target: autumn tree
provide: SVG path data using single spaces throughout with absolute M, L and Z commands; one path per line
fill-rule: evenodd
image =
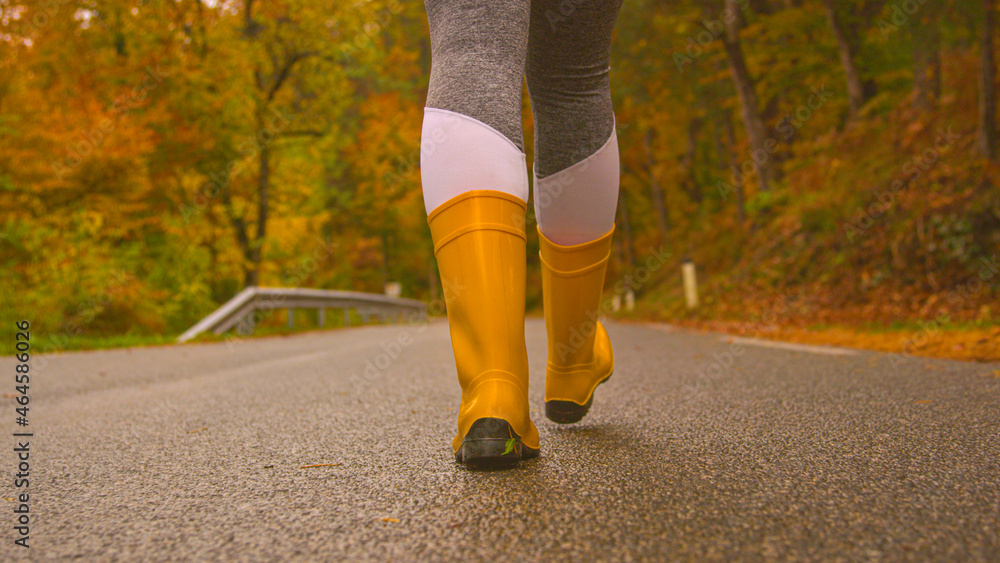
M 740 38 L 740 30 L 743 24 L 744 16 L 740 9 L 741 0 L 725 0 L 724 6 L 719 16 L 725 27 L 725 31 L 720 37 L 725 49 L 734 85 L 739 96 L 744 127 L 749 140 L 751 157 L 756 164 L 756 174 L 760 191 L 765 192 L 769 190 L 772 175 L 773 159 L 771 155 L 772 149 L 767 146 L 766 131 L 761 115 L 754 80 L 750 73 L 746 63 Z
M 995 45 L 994 35 L 996 30 L 996 0 L 982 0 L 983 25 L 981 47 L 979 77 L 979 113 L 978 136 L 978 149 L 981 154 L 991 160 L 997 160 L 996 99 L 996 67 L 994 51 Z
M 845 74 L 847 91 L 849 100 L 851 117 L 855 117 L 866 101 L 874 95 L 875 91 L 874 82 L 865 80 L 859 65 L 859 32 L 852 24 L 855 18 L 849 18 L 840 10 L 844 8 L 844 3 L 839 3 L 834 0 L 823 0 L 830 29 L 837 42 L 840 61 Z M 864 0 L 859 8 L 860 21 L 870 21 L 880 4 L 871 0 Z M 853 8 L 857 1 L 853 0 L 848 7 Z

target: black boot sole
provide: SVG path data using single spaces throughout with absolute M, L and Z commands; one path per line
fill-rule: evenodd
M 594 393 L 593 392 L 584 406 L 571 401 L 554 400 L 545 402 L 545 413 L 547 418 L 552 421 L 561 424 L 570 424 L 578 422 L 588 413 L 592 405 Z M 610 374 L 598 383 L 598 387 L 609 380 L 612 374 Z
M 497 418 L 480 418 L 473 423 L 455 454 L 456 462 L 483 467 L 498 467 L 511 466 L 522 460 L 537 457 L 541 450 L 528 447 L 522 443 L 521 438 L 512 428 L 507 421 Z

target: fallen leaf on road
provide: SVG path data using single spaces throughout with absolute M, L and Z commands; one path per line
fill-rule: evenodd
M 207 426 L 199 429 L 193 430 L 188 431 L 187 433 L 197 433 L 208 429 L 208 427 Z
M 7 497 L 3 497 L 4 499 L 5 500 L 13 502 L 16 502 L 16 499 Z
M 17 394 L 19 393 L 4 393 L 3 396 L 3 398 L 13 398 L 19 395 Z
M 931 403 L 935 402 L 932 400 L 916 400 L 915 403 L 920 404 L 924 404 Z
M 338 462 L 338 463 L 317 464 L 307 465 L 301 466 L 300 469 L 310 468 L 321 467 L 327 467 L 338 466 L 342 464 Z
M 380 520 L 385 522 L 389 522 L 398 523 L 401 521 L 395 518 L 381 518 Z

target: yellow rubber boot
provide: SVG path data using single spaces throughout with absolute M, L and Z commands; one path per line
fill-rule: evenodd
M 573 246 L 561 246 L 552 242 L 539 231 L 543 289 L 543 299 L 548 341 L 548 357 L 545 388 L 546 416 L 556 423 L 577 423 L 589 411 L 595 388 L 610 377 L 614 366 L 614 355 L 610 340 L 604 327 L 598 320 L 604 281 L 614 228 L 610 232 L 595 241 Z
M 528 397 L 528 366 L 524 332 L 526 239 L 524 229 L 525 201 L 500 191 L 476 190 L 452 198 L 433 210 L 428 217 L 446 302 L 451 338 L 462 395 L 458 421 L 458 432 L 453 441 L 456 460 L 467 463 L 505 463 L 539 455 L 539 431 L 530 420 Z

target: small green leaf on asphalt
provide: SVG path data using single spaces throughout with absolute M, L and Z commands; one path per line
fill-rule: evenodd
M 506 455 L 511 452 L 515 451 L 516 442 L 514 438 L 511 438 L 506 441 L 504 453 L 501 455 Z

